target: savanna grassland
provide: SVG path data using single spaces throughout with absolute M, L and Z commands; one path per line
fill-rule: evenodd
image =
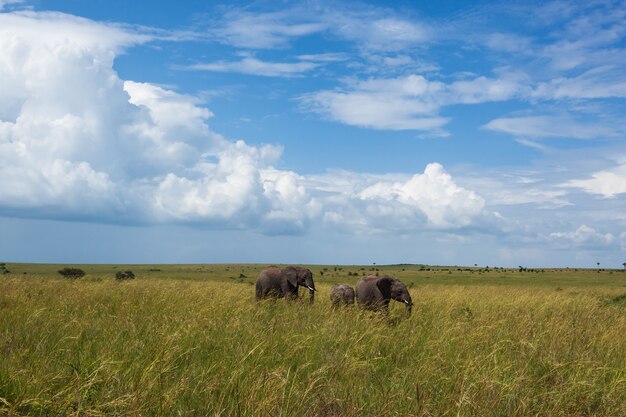
M 6 264 L 9 273 L 0 276 L 0 415 L 161 416 L 626 416 L 626 271 L 564 269 L 533 271 L 405 265 L 389 266 L 312 266 L 318 290 L 315 303 L 276 301 L 254 302 L 254 284 L 262 265 L 77 265 L 88 274 L 79 280 L 68 280 L 55 273 L 65 265 Z M 411 318 L 405 318 L 403 306 L 393 302 L 388 317 L 351 308 L 332 311 L 328 294 L 332 283 L 354 284 L 363 272 L 395 275 L 409 286 L 415 304 Z M 138 278 L 125 282 L 115 282 L 115 271 L 131 269 Z

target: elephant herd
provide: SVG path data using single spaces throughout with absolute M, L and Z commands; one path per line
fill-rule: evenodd
M 368 309 L 387 312 L 389 303 L 391 299 L 404 303 L 407 315 L 411 314 L 413 303 L 407 287 L 399 280 L 388 275 L 378 276 L 371 275 L 360 278 L 356 285 L 356 291 L 350 285 L 335 285 L 331 288 L 330 299 L 333 306 L 347 305 L 354 304 L 356 298 L 358 304 Z M 316 291 L 312 272 L 306 268 L 295 266 L 288 266 L 283 268 L 275 267 L 270 267 L 261 271 L 256 282 L 256 301 L 266 298 L 281 298 L 294 299 L 298 298 L 298 290 L 300 286 L 307 288 L 309 292 L 309 302 L 313 303 Z

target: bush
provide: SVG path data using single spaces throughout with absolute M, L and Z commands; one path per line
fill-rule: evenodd
M 67 267 L 58 271 L 59 274 L 67 278 L 72 279 L 77 279 L 82 277 L 86 274 L 85 273 L 84 271 L 78 268 L 67 268 Z
M 127 271 L 117 271 L 115 276 L 116 280 L 120 281 L 127 280 L 135 279 L 135 277 L 134 273 L 130 270 L 125 270 Z

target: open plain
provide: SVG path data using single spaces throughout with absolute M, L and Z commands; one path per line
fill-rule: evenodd
M 0 415 L 161 416 L 622 416 L 626 415 L 626 274 L 620 270 L 569 269 L 526 270 L 470 267 L 437 267 L 420 265 L 366 266 L 311 266 L 318 290 L 314 304 L 276 300 L 254 302 L 254 283 L 263 265 L 50 265 L 9 263 L 0 279 Z M 354 283 L 364 274 L 393 274 L 408 285 L 415 305 L 411 316 L 405 319 L 402 305 L 392 301 L 388 317 L 351 307 L 332 310 L 328 294 L 333 283 Z M 56 273 L 64 266 L 76 266 L 87 272 L 84 278 L 69 280 Z M 132 269 L 137 279 L 116 283 L 115 272 Z

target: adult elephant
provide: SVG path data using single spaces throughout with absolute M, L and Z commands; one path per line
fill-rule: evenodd
M 288 266 L 283 268 L 275 267 L 270 267 L 261 271 L 256 282 L 256 297 L 257 301 L 268 297 L 294 299 L 298 298 L 298 291 L 300 285 L 309 289 L 309 302 L 313 303 L 314 300 L 315 286 L 312 273 L 309 269 L 297 266 Z
M 407 287 L 399 280 L 393 277 L 385 275 L 386 276 L 369 276 L 363 277 L 357 282 L 356 289 L 356 296 L 358 304 L 369 309 L 380 311 L 387 313 L 389 303 L 391 299 L 405 303 L 407 317 L 411 314 L 413 303 Z
M 343 285 L 335 285 L 331 288 L 330 295 L 331 303 L 333 307 L 337 307 L 343 304 L 348 305 L 354 304 L 355 297 L 355 293 L 354 289 L 350 286 L 341 284 Z

